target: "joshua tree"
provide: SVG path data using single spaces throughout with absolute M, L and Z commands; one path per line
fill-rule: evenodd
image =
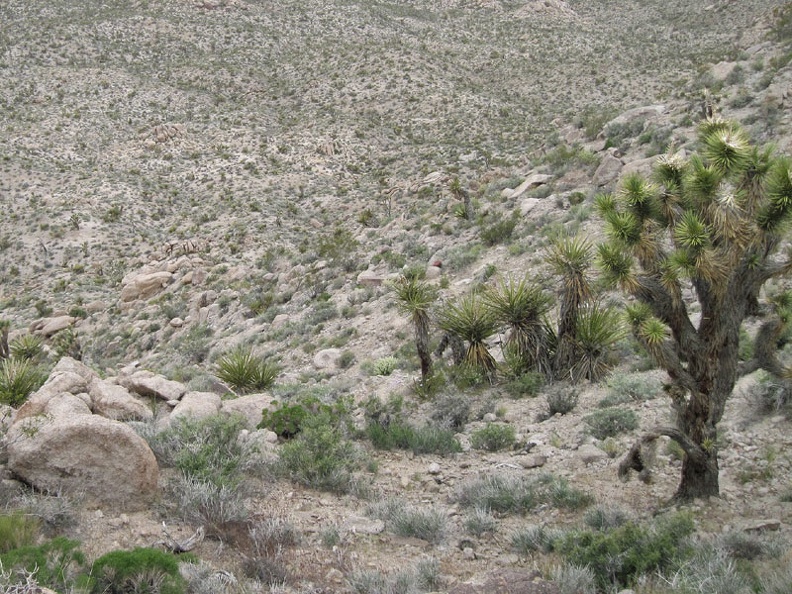
M 6 359 L 10 356 L 8 340 L 10 324 L 9 320 L 0 320 L 0 359 Z
M 550 348 L 550 339 L 546 317 L 553 300 L 540 286 L 534 284 L 526 277 L 518 281 L 512 278 L 501 281 L 498 286 L 487 290 L 484 295 L 486 305 L 490 308 L 499 324 L 508 327 L 509 334 L 505 345 L 519 360 L 524 370 L 534 369 L 548 376 L 552 375 L 552 366 Z
M 717 426 L 739 374 L 761 367 L 775 374 L 789 374 L 776 359 L 776 340 L 790 319 L 786 307 L 759 307 L 760 292 L 767 281 L 792 271 L 792 253 L 777 255 L 792 212 L 792 179 L 789 159 L 774 155 L 773 150 L 756 148 L 736 123 L 709 118 L 699 128 L 699 152 L 685 159 L 677 153 L 660 159 L 654 169 L 654 184 L 638 175 L 628 175 L 615 195 L 599 195 L 596 207 L 604 219 L 609 240 L 598 247 L 599 262 L 606 279 L 635 299 L 627 312 L 634 334 L 671 378 L 667 391 L 677 415 L 676 426 L 658 427 L 641 440 L 648 443 L 663 434 L 675 440 L 684 452 L 681 481 L 675 496 L 680 499 L 719 495 Z M 757 337 L 755 360 L 738 369 L 739 328 L 747 316 L 764 315 L 765 319 Z M 638 443 L 621 465 L 620 472 L 642 467 Z M 700 315 L 691 315 L 691 298 L 697 302 Z M 783 306 L 790 300 L 785 296 L 775 301 Z
M 430 322 L 429 309 L 438 296 L 435 288 L 424 281 L 420 280 L 413 276 L 401 276 L 392 286 L 396 296 L 396 303 L 398 310 L 409 316 L 413 322 L 416 347 L 421 364 L 422 382 L 426 382 L 432 375 L 432 360 L 429 345 L 429 336 Z
M 465 355 L 464 364 L 481 371 L 488 375 L 492 374 L 496 368 L 496 363 L 485 343 L 486 339 L 494 334 L 497 330 L 498 323 L 491 309 L 483 302 L 482 298 L 473 292 L 462 297 L 455 303 L 448 303 L 439 313 L 438 325 L 442 329 L 463 339 L 468 342 L 468 347 Z

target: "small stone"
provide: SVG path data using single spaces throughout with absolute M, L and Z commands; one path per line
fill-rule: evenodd
M 464 559 L 469 560 L 474 560 L 476 559 L 476 555 L 472 547 L 465 547 L 462 552 L 463 556 Z
M 441 470 L 441 468 L 439 464 L 435 462 L 435 463 L 430 464 L 427 470 L 428 473 L 432 475 L 436 475 L 440 474 Z
M 489 423 L 494 422 L 498 419 L 494 413 L 487 413 L 483 416 L 482 421 Z
M 535 455 L 527 456 L 520 459 L 519 462 L 522 467 L 526 469 L 536 468 L 544 466 L 547 462 L 547 456 L 539 454 Z
M 781 525 L 781 521 L 777 519 L 761 519 L 763 520 L 758 520 L 742 528 L 744 532 L 759 532 L 776 531 L 780 530 Z

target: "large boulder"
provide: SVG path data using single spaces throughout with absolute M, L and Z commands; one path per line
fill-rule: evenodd
M 222 401 L 222 405 L 219 411 L 225 414 L 234 414 L 239 415 L 245 418 L 247 426 L 251 429 L 255 428 L 262 419 L 262 413 L 265 408 L 270 408 L 274 400 L 272 396 L 264 393 L 252 394 Z
M 153 419 L 154 414 L 150 406 L 142 400 L 134 396 L 124 387 L 105 380 L 97 379 L 89 385 L 89 392 L 95 413 L 113 420 L 138 420 L 145 421 Z
M 170 414 L 170 419 L 173 420 L 180 418 L 201 419 L 217 415 L 220 410 L 222 402 L 220 396 L 214 393 L 208 392 L 187 392 L 182 398 Z
M 94 414 L 62 414 L 68 406 L 74 406 L 80 398 L 71 395 L 50 403 L 49 408 L 56 414 L 46 414 L 17 421 L 11 427 L 8 433 L 8 467 L 14 475 L 35 488 L 45 491 L 49 490 L 82 495 L 92 502 L 130 511 L 146 508 L 157 495 L 158 469 L 156 460 L 147 443 L 127 425 Z
M 120 298 L 121 302 L 128 302 L 140 299 L 146 299 L 158 293 L 165 287 L 173 281 L 173 273 L 166 271 L 159 271 L 157 272 L 145 273 L 137 275 L 133 278 L 121 289 Z
M 119 377 L 119 383 L 129 390 L 142 396 L 149 396 L 159 398 L 168 401 L 172 401 L 179 400 L 187 391 L 186 386 L 179 382 L 169 380 L 164 377 L 145 370 L 135 371 L 131 375 Z

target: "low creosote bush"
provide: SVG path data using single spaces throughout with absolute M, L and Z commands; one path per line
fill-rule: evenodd
M 669 568 L 689 552 L 685 540 L 695 529 L 690 515 L 677 514 L 659 520 L 648 526 L 630 522 L 608 531 L 572 531 L 554 542 L 554 550 L 560 553 L 568 563 L 589 567 L 595 574 L 598 587 L 603 591 L 630 587 L 639 576 Z
M 31 517 L 20 512 L 16 512 L 9 514 L 4 514 L 0 515 L 0 554 L 5 553 L 11 550 L 24 546 L 32 545 L 38 535 L 40 529 L 40 525 L 36 518 Z
M 508 449 L 514 446 L 516 440 L 514 427 L 511 425 L 488 423 L 485 427 L 474 432 L 471 436 L 471 445 L 474 449 L 490 451 L 496 451 Z
M 590 433 L 598 439 L 602 440 L 625 432 L 635 430 L 638 426 L 638 418 L 635 412 L 629 409 L 617 408 L 604 408 L 582 418 L 588 426 Z
M 136 548 L 130 551 L 113 551 L 99 558 L 93 563 L 90 593 L 95 594 L 127 594 L 131 592 L 166 594 L 184 594 L 186 590 L 186 582 L 179 573 L 177 558 L 172 554 L 153 548 Z
M 299 434 L 280 448 L 277 470 L 292 480 L 308 487 L 332 492 L 343 493 L 349 492 L 355 485 L 353 473 L 363 467 L 364 461 L 360 451 L 346 436 L 344 429 L 329 412 L 321 412 L 305 419 Z
M 17 571 L 34 572 L 38 585 L 47 587 L 63 592 L 68 591 L 74 577 L 85 562 L 84 554 L 79 550 L 79 542 L 60 536 L 40 545 L 28 545 L 12 549 L 0 555 L 0 566 L 7 571 Z
M 600 407 L 604 407 L 622 404 L 632 401 L 642 401 L 655 398 L 662 389 L 662 382 L 655 377 L 640 373 L 613 373 L 608 378 L 606 382 L 608 389 L 607 395 L 599 404 Z

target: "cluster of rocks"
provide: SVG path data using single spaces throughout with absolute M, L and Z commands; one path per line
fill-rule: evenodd
M 158 429 L 164 429 L 176 419 L 187 417 L 197 419 L 219 414 L 235 414 L 244 418 L 249 431 L 260 421 L 263 409 L 270 406 L 272 399 L 268 394 L 253 394 L 225 401 L 216 393 L 191 391 L 183 384 L 135 367 L 126 368 L 115 378 L 103 379 L 95 372 L 76 360 L 66 357 L 59 361 L 44 384 L 17 411 L 7 407 L 0 412 L 4 425 L 4 456 L 6 480 L 19 480 L 39 490 L 78 494 L 97 504 L 132 510 L 145 508 L 158 494 L 159 467 L 149 444 L 125 421 L 145 421 L 157 424 Z M 257 432 L 261 442 L 272 443 L 276 437 L 270 432 Z

